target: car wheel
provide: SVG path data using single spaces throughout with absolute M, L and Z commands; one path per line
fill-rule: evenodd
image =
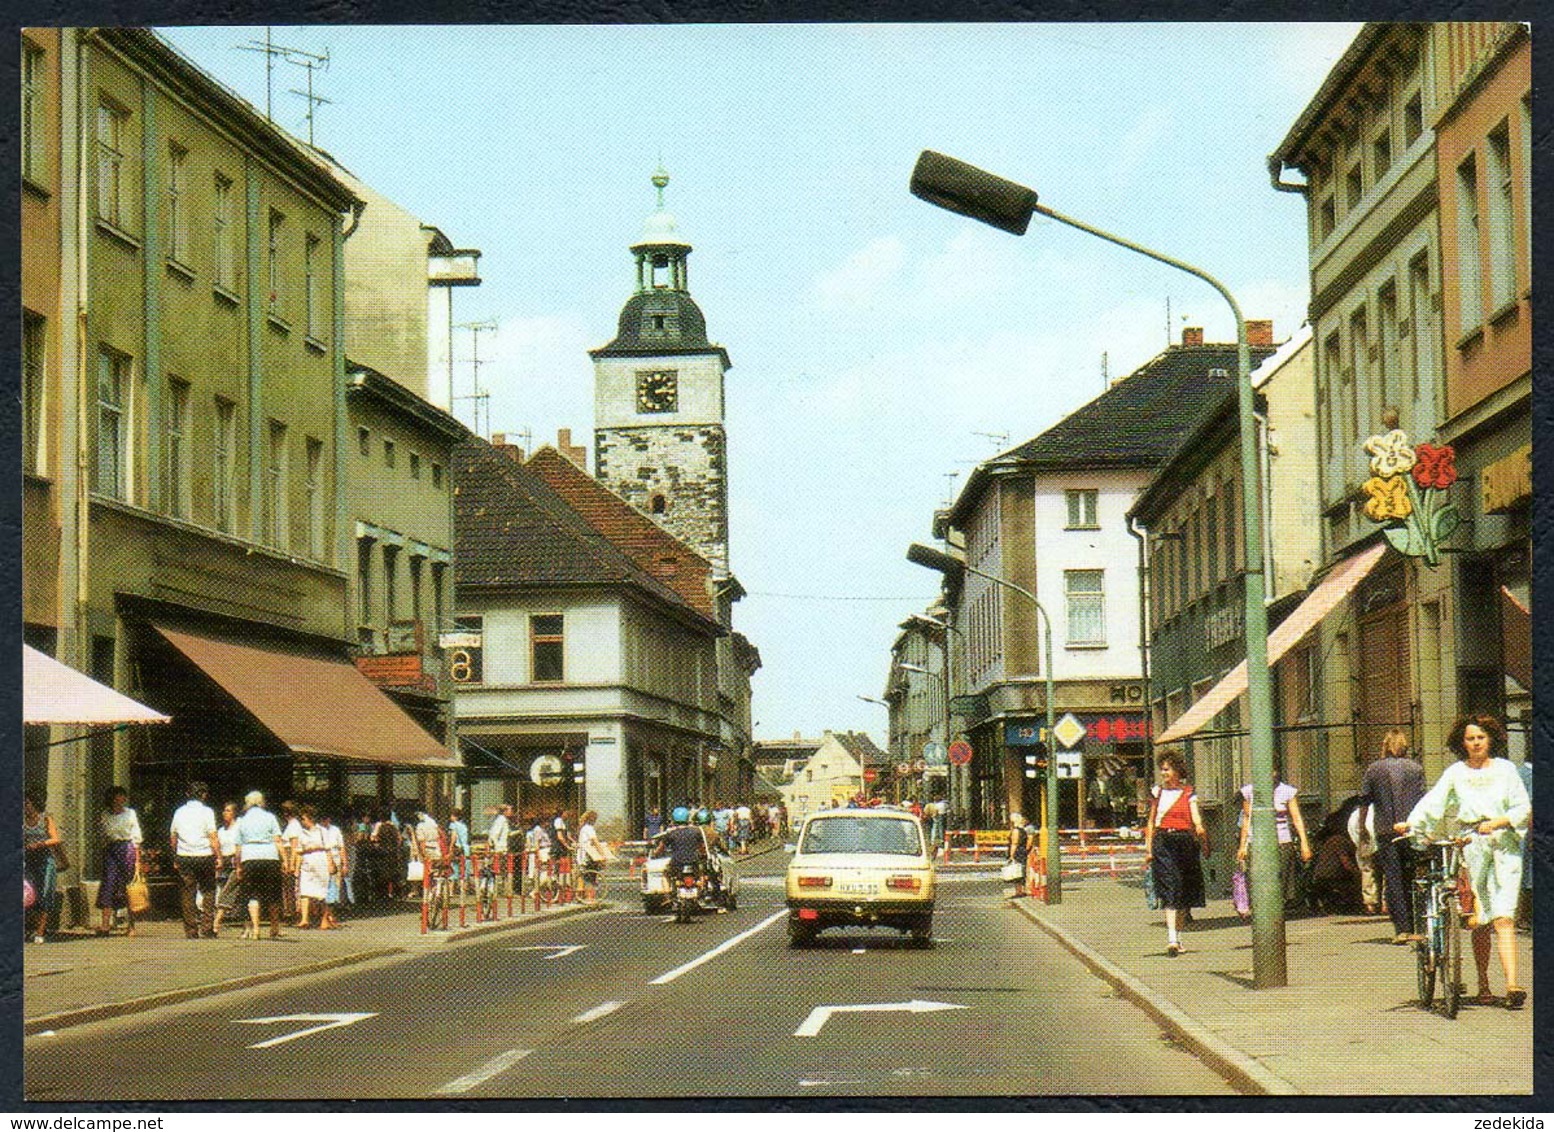
M 662 909 L 661 903 L 657 898 L 651 897 L 643 897 L 643 904 L 644 913 L 648 915 L 654 915 L 659 913 Z
M 913 944 L 920 948 L 929 948 L 932 944 L 932 924 L 931 917 L 921 917 L 913 922 L 910 928 L 910 933 Z
M 805 948 L 813 942 L 816 929 L 809 924 L 791 918 L 788 924 L 788 935 L 790 948 L 796 949 Z
M 737 897 L 735 891 L 731 890 L 726 894 L 725 905 L 726 909 L 731 912 L 737 910 Z

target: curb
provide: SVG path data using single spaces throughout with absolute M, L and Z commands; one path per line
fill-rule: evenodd
M 1243 1051 L 1231 1045 L 1168 999 L 1161 996 L 1141 980 L 1119 967 L 1066 931 L 1043 918 L 1022 900 L 1014 903 L 1016 909 L 1083 962 L 1091 970 L 1155 1020 L 1196 1057 L 1224 1076 L 1241 1092 L 1256 1095 L 1297 1095 L 1301 1090 Z
M 303 965 L 262 972 L 214 983 L 182 988 L 118 1002 L 99 1004 L 23 1020 L 23 1035 L 30 1036 L 48 1030 L 57 1030 L 149 1010 L 190 1000 L 264 984 L 295 976 L 317 973 L 406 952 L 404 947 L 394 946 L 353 953 Z

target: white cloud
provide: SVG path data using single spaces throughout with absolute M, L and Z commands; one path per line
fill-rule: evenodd
M 1111 173 L 1113 180 L 1129 179 L 1150 154 L 1174 129 L 1174 116 L 1168 106 L 1155 105 L 1146 108 L 1118 140 Z
M 863 307 L 882 301 L 889 287 L 898 279 L 905 262 L 905 247 L 898 236 L 888 235 L 874 239 L 815 280 L 814 291 L 820 302 L 826 307 Z

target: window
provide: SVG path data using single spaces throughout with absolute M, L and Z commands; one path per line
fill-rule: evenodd
M 233 222 L 233 182 L 228 178 L 217 172 L 214 182 L 213 232 L 215 248 L 215 286 L 231 290 L 236 286 L 234 246 L 235 229 Z
M 397 567 L 400 548 L 386 543 L 383 547 L 384 580 L 384 597 L 386 622 L 393 622 L 397 616 Z
M 1379 182 L 1390 168 L 1392 161 L 1392 147 L 1390 130 L 1384 129 L 1372 140 L 1372 169 L 1373 181 Z
M 1422 98 L 1420 92 L 1415 92 L 1406 102 L 1403 110 L 1404 146 L 1412 146 L 1423 131 Z
M 180 264 L 187 264 L 189 259 L 186 206 L 186 175 L 188 151 L 176 142 L 169 142 L 167 175 L 165 189 L 166 195 L 167 257 Z
M 1348 171 L 1345 178 L 1345 201 L 1347 210 L 1352 210 L 1357 207 L 1363 195 L 1363 181 L 1361 165 L 1357 162 Z
M 283 549 L 287 547 L 289 530 L 287 511 L 287 483 L 288 479 L 286 425 L 272 419 L 269 423 L 268 449 L 266 464 L 265 505 L 266 509 L 265 536 L 270 545 Z
M 1532 124 L 1531 115 L 1531 97 L 1529 93 L 1523 97 L 1520 103 L 1520 120 L 1519 145 L 1524 204 L 1522 214 L 1524 246 L 1530 259 L 1532 252 L 1532 236 L 1531 232 L 1532 206 L 1527 191 L 1529 186 L 1532 166 L 1531 139 Z
M 308 539 L 307 552 L 311 558 L 321 561 L 326 559 L 325 548 L 324 496 L 322 481 L 323 469 L 323 443 L 316 438 L 306 437 L 306 502 L 308 518 Z
M 21 122 L 21 171 L 23 178 L 38 183 L 44 179 L 44 150 L 46 135 L 43 125 L 44 85 L 44 51 L 24 38 L 23 43 Z
M 431 463 L 431 480 L 433 488 L 438 490 L 442 489 L 443 471 L 442 466 L 435 461 Z
M 46 475 L 46 462 L 44 458 L 44 428 L 45 356 L 47 319 L 32 312 L 23 310 L 22 407 L 23 465 L 26 472 Z
M 1414 344 L 1411 397 L 1417 402 L 1423 389 L 1434 389 L 1437 364 L 1435 349 L 1434 304 L 1430 288 L 1430 275 L 1428 254 L 1421 252 L 1409 262 L 1410 314 L 1410 335 Z
M 1349 383 L 1346 390 L 1346 406 L 1348 410 L 1348 438 L 1355 439 L 1363 435 L 1360 426 L 1360 402 L 1362 395 L 1368 396 L 1371 386 L 1369 378 L 1369 352 L 1368 319 L 1364 306 L 1351 313 L 1349 327 Z M 1379 425 L 1379 421 L 1371 421 L 1369 425 Z
M 530 619 L 531 643 L 531 682 L 561 682 L 564 678 L 564 620 L 561 614 L 532 615 Z
M 213 483 L 215 527 L 220 531 L 231 532 L 234 527 L 235 464 L 236 451 L 235 404 L 227 399 L 215 397 L 215 421 Z
M 363 457 L 370 457 L 371 453 L 371 437 L 370 430 L 364 427 L 358 427 L 357 433 L 359 454 Z
M 446 563 L 434 562 L 431 569 L 432 587 L 433 593 L 431 614 L 434 622 L 439 627 L 443 624 L 444 614 L 444 598 Z
M 272 313 L 278 312 L 281 288 L 280 250 L 282 229 L 285 218 L 279 211 L 271 209 L 269 213 L 267 235 L 267 282 L 268 294 L 267 309 Z
M 1219 498 L 1213 494 L 1206 499 L 1204 515 L 1204 538 L 1206 557 L 1207 584 L 1212 587 L 1220 580 L 1219 564 L 1220 558 L 1219 553 L 1218 512 Z
M 661 494 L 655 494 L 651 497 L 650 504 L 650 512 L 655 515 L 661 515 L 667 513 L 667 499 Z
M 190 517 L 188 497 L 189 384 L 175 377 L 168 377 L 167 403 L 164 407 L 164 434 L 163 455 L 164 467 L 163 504 L 168 514 L 185 520 Z
M 389 440 L 385 440 L 383 446 L 385 465 L 390 468 L 396 467 L 396 447 L 394 442 Z
M 422 617 L 422 577 L 425 558 L 419 555 L 412 555 L 409 560 L 409 582 L 411 605 L 411 615 L 414 620 L 420 621 Z
M 412 452 L 408 454 L 408 466 L 410 478 L 415 479 L 419 479 L 421 470 L 421 462 L 419 454 Z
M 359 604 L 359 620 L 362 625 L 369 625 L 372 621 L 372 565 L 374 541 L 369 538 L 358 538 L 358 551 L 357 575 Z
M 1236 501 L 1236 486 L 1232 483 L 1226 483 L 1221 511 L 1223 531 L 1224 564 L 1226 575 L 1239 571 L 1239 564 L 1236 555 L 1236 534 L 1239 517 Z
M 309 232 L 305 237 L 304 248 L 304 266 L 305 334 L 316 340 L 320 338 L 318 318 L 317 289 L 317 264 L 320 239 Z
M 1324 364 L 1322 377 L 1329 392 L 1341 387 L 1343 370 L 1340 334 L 1335 330 L 1325 339 L 1323 359 Z M 1325 395 L 1319 399 L 1317 407 L 1319 414 L 1326 417 L 1327 449 L 1330 458 L 1340 450 L 1340 405 Z
M 1105 645 L 1104 570 L 1066 570 L 1064 574 L 1067 605 L 1067 645 Z
M 98 105 L 97 120 L 98 182 L 97 187 L 98 217 L 121 230 L 127 217 L 125 155 L 124 151 L 129 115 L 126 110 L 108 101 L 103 101 Z
M 1460 333 L 1465 334 L 1480 325 L 1483 319 L 1481 284 L 1481 253 L 1476 158 L 1471 155 L 1458 168 L 1457 232 L 1458 240 L 1457 255 Z
M 1393 397 L 1400 391 L 1394 386 L 1400 376 L 1398 310 L 1397 289 L 1395 281 L 1387 280 L 1378 291 L 1378 332 L 1379 360 L 1377 378 L 1379 401 L 1382 412 L 1393 406 Z
M 1318 229 L 1320 238 L 1324 239 L 1332 235 L 1336 227 L 1336 212 L 1334 198 L 1330 195 L 1321 202 L 1319 209 Z
M 100 494 L 119 499 L 127 498 L 126 449 L 128 426 L 126 400 L 131 391 L 131 364 L 128 356 L 104 347 L 99 354 L 97 393 L 97 429 L 93 489 Z
M 1503 122 L 1488 136 L 1487 157 L 1491 291 L 1490 307 L 1497 312 L 1516 299 L 1516 226 L 1508 123 Z
M 1094 489 L 1072 489 L 1065 492 L 1067 511 L 1067 529 L 1094 529 L 1098 527 L 1097 516 L 1098 491 Z
M 1189 528 L 1189 547 L 1190 563 L 1189 586 L 1187 597 L 1188 602 L 1196 600 L 1203 590 L 1204 582 L 1204 561 L 1202 512 L 1196 509 L 1191 518 Z

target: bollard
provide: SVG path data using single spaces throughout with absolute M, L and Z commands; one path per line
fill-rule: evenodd
M 504 854 L 505 859 L 507 915 L 510 919 L 513 914 L 513 892 L 514 876 L 513 872 L 514 854 L 508 852 Z

